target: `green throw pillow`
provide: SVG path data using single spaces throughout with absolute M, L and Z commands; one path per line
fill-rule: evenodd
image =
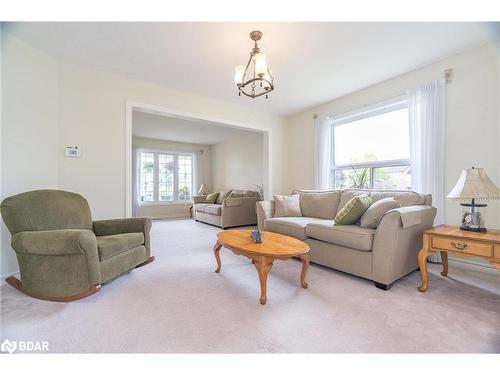
M 344 207 L 339 211 L 335 217 L 334 221 L 335 221 L 334 225 L 348 225 L 355 224 L 360 218 L 363 214 L 370 206 L 372 201 L 370 197 L 366 194 L 362 194 L 354 197 L 348 201 Z
M 212 193 L 206 196 L 205 203 L 207 203 L 214 204 L 218 198 L 219 192 L 214 192 L 216 193 Z

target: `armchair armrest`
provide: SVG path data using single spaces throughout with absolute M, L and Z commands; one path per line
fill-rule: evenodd
M 433 226 L 434 219 L 437 211 L 435 207 L 423 205 L 404 207 L 388 211 L 382 218 L 376 231 L 373 246 L 372 276 L 374 281 L 388 285 L 412 271 L 418 268 L 417 255 L 422 245 L 422 231 Z
M 97 242 L 95 234 L 89 230 L 67 230 L 33 231 L 18 232 L 12 236 L 12 246 L 15 250 L 18 259 L 22 280 L 22 288 L 38 295 L 56 297 L 70 296 L 88 291 L 91 287 L 101 284 L 102 280 L 100 269 Z
M 147 218 L 124 218 L 122 219 L 113 219 L 107 220 L 93 221 L 93 230 L 96 236 L 100 236 L 117 234 L 122 233 L 138 233 L 142 232 L 148 235 L 151 227 L 151 219 Z
M 152 222 L 150 218 L 125 218 L 121 219 L 114 219 L 97 221 L 93 221 L 93 229 L 96 236 L 112 235 L 122 233 L 144 233 L 144 245 L 146 249 L 146 254 L 148 258 L 151 256 L 150 233 Z
M 192 199 L 194 204 L 201 203 L 205 203 L 206 199 L 206 196 L 192 196 Z
M 69 230 L 34 231 L 30 231 L 18 232 L 12 236 L 12 246 L 18 253 L 34 255 L 75 255 L 93 253 L 97 256 L 97 243 L 95 234 L 89 230 Z
M 275 202 L 271 200 L 272 201 L 261 201 L 257 202 L 256 207 L 257 213 L 258 227 L 260 230 L 264 230 L 264 222 L 265 220 L 273 217 L 274 216 L 275 206 Z

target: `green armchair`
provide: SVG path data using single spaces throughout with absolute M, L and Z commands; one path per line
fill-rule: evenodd
M 83 298 L 99 291 L 102 285 L 133 269 L 152 262 L 155 258 L 151 256 L 149 234 L 151 226 L 151 219 L 139 218 L 92 221 L 90 209 L 87 201 L 80 195 L 70 192 L 55 190 L 37 190 L 23 193 L 7 198 L 2 202 L 0 208 L 2 217 L 12 236 L 12 246 L 16 253 L 20 269 L 21 281 L 12 276 L 7 278 L 6 282 L 24 293 L 36 298 L 64 302 Z

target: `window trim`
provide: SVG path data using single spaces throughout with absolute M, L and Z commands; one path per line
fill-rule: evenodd
M 174 199 L 170 201 L 163 201 L 159 200 L 159 154 L 170 155 L 174 155 L 174 189 L 173 196 L 178 198 L 178 156 L 191 156 L 192 175 L 191 182 L 191 198 L 194 194 L 195 172 L 195 163 L 196 157 L 195 152 L 175 151 L 171 151 L 159 149 L 140 148 L 136 150 L 138 151 L 137 169 L 139 196 L 140 198 L 141 178 L 140 168 L 142 153 L 153 153 L 154 160 L 153 171 L 154 190 L 153 191 L 153 201 L 140 201 L 140 206 L 152 206 L 185 203 L 189 202 L 193 199 L 186 200 Z
M 329 179 L 331 188 L 335 189 L 335 171 L 340 170 L 362 168 L 366 168 L 370 169 L 370 189 L 374 189 L 374 169 L 386 167 L 411 166 L 410 158 L 365 162 L 342 164 L 335 165 L 335 127 L 341 125 L 390 112 L 403 109 L 408 107 L 408 101 L 406 95 L 401 95 L 387 100 L 363 107 L 364 108 L 343 113 L 332 117 L 331 128 L 332 145 L 331 166 Z

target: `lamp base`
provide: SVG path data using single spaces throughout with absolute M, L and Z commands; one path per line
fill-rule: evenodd
M 487 232 L 487 229 L 483 227 L 478 228 L 474 228 L 461 226 L 460 229 L 463 230 L 475 232 Z

